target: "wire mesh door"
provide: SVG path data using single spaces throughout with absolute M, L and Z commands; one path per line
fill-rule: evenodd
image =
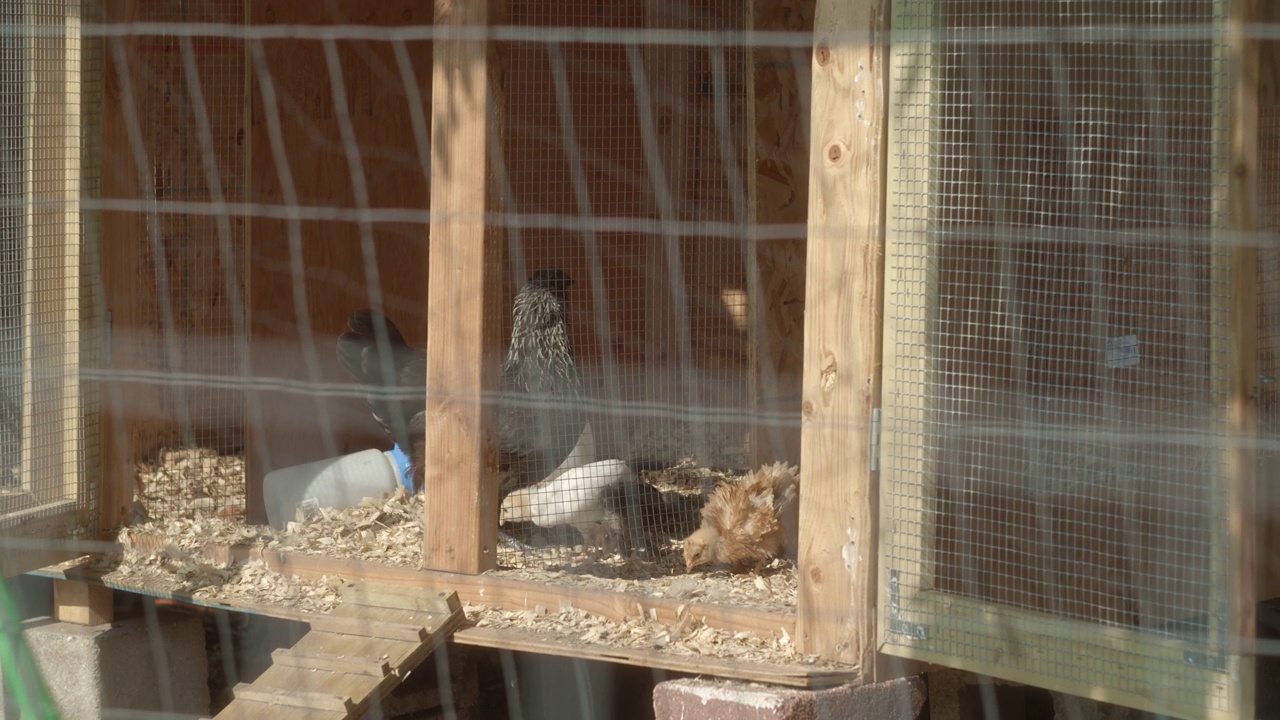
M 4 371 L 0 376 L 0 533 L 8 547 L 0 556 L 5 575 L 20 573 L 61 558 L 48 541 L 85 535 L 94 529 L 94 482 L 86 460 L 97 445 L 90 440 L 96 427 L 94 393 L 81 384 L 81 366 L 94 358 L 93 281 L 85 282 L 81 272 L 86 256 L 86 232 L 97 226 L 81 218 L 80 194 L 97 181 L 93 156 L 82 153 L 86 134 L 95 132 L 93 124 L 82 123 L 83 111 L 96 101 L 97 60 L 92 57 L 92 46 L 81 46 L 80 28 L 84 13 L 79 2 L 8 0 L 0 4 L 0 22 L 19 30 L 0 39 L 0 191 L 4 199 L 0 222 L 0 365 Z
M 1188 717 L 1233 712 L 1236 662 L 1226 654 L 1229 585 L 1223 380 L 1228 366 L 1229 250 L 1212 240 L 1230 221 L 1221 203 L 1226 189 L 1225 43 L 1214 35 L 1137 40 L 1102 36 L 1085 28 L 1215 27 L 1229 12 L 1225 3 L 1176 4 L 1156 10 L 1039 2 L 1001 3 L 900 0 L 894 3 L 894 31 L 915 36 L 893 48 L 881 504 L 882 650 L 957 667 Z

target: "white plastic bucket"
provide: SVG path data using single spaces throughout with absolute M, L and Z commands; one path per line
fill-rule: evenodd
M 263 482 L 263 491 L 268 521 L 273 528 L 282 529 L 291 521 L 295 520 L 298 505 L 307 499 L 314 499 L 320 507 L 345 508 L 357 505 L 368 497 L 377 497 L 395 489 L 402 481 L 393 452 L 370 449 L 348 455 L 275 470 L 266 475 Z

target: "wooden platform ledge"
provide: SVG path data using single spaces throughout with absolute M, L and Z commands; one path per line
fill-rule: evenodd
M 428 571 L 369 562 L 268 551 L 251 553 L 253 558 L 263 560 L 272 570 L 316 581 L 324 576 L 361 579 L 342 588 L 343 603 L 394 604 L 385 594 L 392 594 L 415 609 L 429 607 L 440 587 L 451 587 L 461 601 L 514 610 L 559 606 L 562 601 L 582 610 L 620 623 L 641 613 L 656 613 L 660 622 L 673 623 L 681 602 L 677 600 L 578 588 L 554 587 L 507 578 Z M 804 688 L 826 687 L 852 681 L 854 673 L 798 664 L 785 665 L 703 657 L 687 658 L 658 650 L 585 645 L 574 638 L 511 628 L 467 628 L 455 631 L 450 640 L 459 644 L 586 659 L 694 674 Z M 102 584 L 118 590 L 236 612 L 256 614 L 311 624 L 318 616 L 291 607 L 237 600 L 226 602 L 196 599 L 187 594 L 107 581 L 91 565 L 91 556 L 34 571 L 34 575 Z M 711 627 L 769 634 L 795 631 L 795 614 L 688 602 L 686 612 L 703 619 Z M 211 547 L 214 556 L 251 558 L 247 550 Z M 289 657 L 276 664 L 287 665 L 298 662 Z M 137 543 L 145 548 L 151 540 L 141 539 Z

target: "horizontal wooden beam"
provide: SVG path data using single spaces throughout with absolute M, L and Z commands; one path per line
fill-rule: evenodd
M 252 554 L 274 570 L 310 580 L 327 576 L 360 577 L 366 581 L 406 588 L 452 588 L 463 601 L 510 610 L 528 609 L 539 605 L 558 608 L 561 601 L 589 613 L 619 622 L 641 614 L 655 614 L 659 622 L 672 623 L 684 604 L 683 613 L 697 617 L 712 628 L 752 632 L 766 636 L 785 632 L 794 638 L 795 618 L 794 614 L 694 603 L 682 603 L 676 600 L 583 589 L 559 588 L 531 582 L 489 576 L 421 570 L 353 560 L 345 560 L 258 550 Z M 457 644 L 512 649 L 557 656 L 580 658 L 673 671 L 804 688 L 832 686 L 855 679 L 853 673 L 799 663 L 788 665 L 706 657 L 688 658 L 659 650 L 585 645 L 573 637 L 534 632 L 516 628 L 469 628 L 456 631 L 450 639 Z M 101 583 L 122 591 L 172 599 L 197 605 L 309 623 L 317 616 L 286 606 L 238 600 L 209 601 L 170 591 L 106 581 L 91 555 L 76 562 L 43 568 L 34 574 Z
M 674 623 L 680 614 L 688 614 L 703 620 L 708 626 L 729 630 L 750 632 L 766 637 L 780 636 L 783 631 L 791 635 L 795 627 L 795 616 L 748 608 L 684 602 L 678 599 L 569 587 L 484 575 L 421 570 L 356 560 L 335 559 L 321 556 L 268 552 L 262 555 L 268 567 L 286 575 L 295 575 L 304 579 L 319 579 L 324 576 L 359 577 L 371 581 L 427 588 L 450 587 L 465 602 L 512 610 L 524 610 L 539 606 L 557 608 L 564 604 L 618 623 L 640 615 L 655 616 L 659 622 Z
M 700 656 L 684 657 L 654 649 L 620 648 L 584 645 L 571 636 L 556 635 L 511 628 L 476 627 L 458 632 L 454 637 L 457 642 L 470 645 L 655 668 L 697 675 L 706 675 L 801 688 L 828 687 L 845 683 L 854 678 L 849 671 L 816 670 L 804 664 L 784 665 Z

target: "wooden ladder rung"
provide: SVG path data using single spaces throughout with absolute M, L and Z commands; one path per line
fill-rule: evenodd
M 461 603 L 455 591 L 431 591 L 415 587 L 403 587 L 382 585 L 365 581 L 352 581 L 345 584 L 340 591 L 343 602 L 367 607 L 390 608 L 446 615 L 461 609 Z
M 306 691 L 256 687 L 246 683 L 238 683 L 233 690 L 235 698 L 273 705 L 281 705 L 312 710 L 351 713 L 355 710 L 356 704 L 351 698 L 333 694 Z
M 316 631 L 419 643 L 425 641 L 430 635 L 426 625 L 389 622 L 360 617 L 341 617 L 330 615 L 316 615 L 308 621 L 312 630 Z
M 272 652 L 273 663 L 277 665 L 377 677 L 384 677 L 392 672 L 389 661 L 325 653 L 300 651 L 296 648 L 279 648 Z

